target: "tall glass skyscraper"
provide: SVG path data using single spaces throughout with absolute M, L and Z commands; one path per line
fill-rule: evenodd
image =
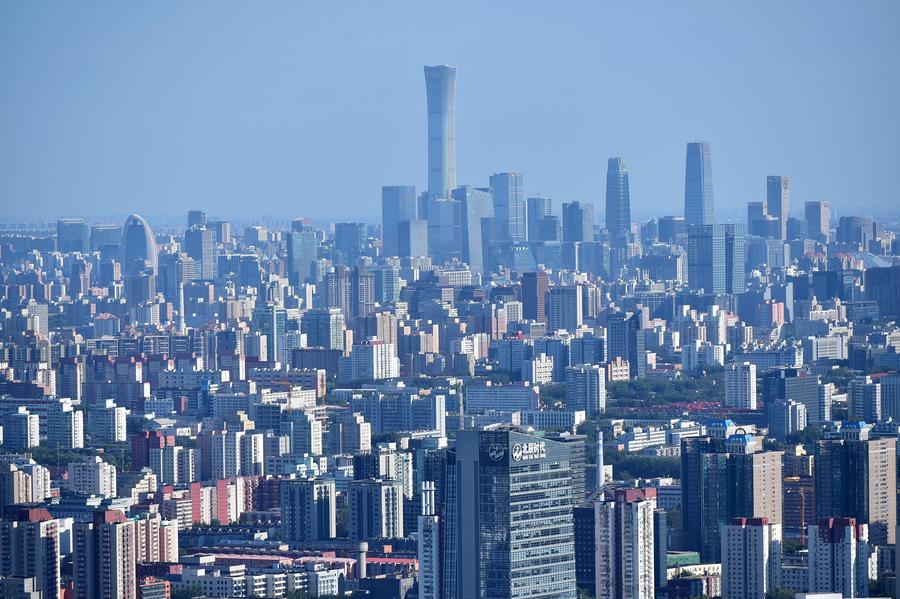
M 563 203 L 562 214 L 563 212 L 563 241 L 574 242 L 584 242 L 593 241 L 593 226 L 594 220 L 593 203 L 584 203 L 576 201 L 569 203 Z
M 428 125 L 428 192 L 429 196 L 446 197 L 456 186 L 455 119 L 455 93 L 456 67 L 444 65 L 424 67 L 426 86 Z
M 629 181 L 627 167 L 623 158 L 617 157 L 608 159 L 606 198 L 606 227 L 613 240 L 623 239 L 629 230 L 631 225 Z
M 691 290 L 701 290 L 709 294 L 740 293 L 744 291 L 746 242 L 743 224 L 717 224 L 713 225 L 695 225 L 688 228 L 688 283 Z
M 709 225 L 715 223 L 710 146 L 708 142 L 697 141 L 687 143 L 685 182 L 685 198 L 684 213 L 686 225 Z
M 767 206 L 768 214 L 776 217 L 779 221 L 780 239 L 784 240 L 787 239 L 787 226 L 790 201 L 789 182 L 789 178 L 785 176 L 767 176 Z
M 141 215 L 133 214 L 128 217 L 123 227 L 122 250 L 123 275 L 148 269 L 154 274 L 157 274 L 158 264 L 157 248 L 154 235 L 147 221 Z
M 527 228 L 529 241 L 537 241 L 542 240 L 541 229 L 542 219 L 552 216 L 552 201 L 550 198 L 536 197 L 529 197 L 527 200 Z
M 414 186 L 382 186 L 382 222 L 383 256 L 399 256 L 399 222 L 417 219 L 417 201 Z
M 484 249 L 490 233 L 490 224 L 494 215 L 492 199 L 488 190 L 463 186 L 453 190 L 452 198 L 460 203 L 461 217 L 461 248 L 462 260 L 467 263 L 474 272 L 484 272 L 486 266 L 484 260 L 485 254 Z
M 490 189 L 493 197 L 495 224 L 495 241 L 500 242 L 517 242 L 526 241 L 527 227 L 526 202 L 524 197 L 523 174 L 510 172 L 496 173 L 490 177 Z

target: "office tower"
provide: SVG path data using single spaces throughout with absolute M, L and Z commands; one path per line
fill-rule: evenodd
M 440 551 L 441 543 L 441 535 L 440 518 L 436 515 L 435 492 L 435 481 L 422 481 L 421 486 L 421 513 L 418 517 L 417 526 L 417 554 L 419 565 L 419 598 L 424 599 L 441 599 L 441 555 Z
M 725 369 L 725 406 L 727 407 L 745 410 L 757 410 L 757 394 L 756 365 L 748 362 L 728 364 Z
M 127 519 L 122 511 L 105 511 L 99 510 L 94 512 L 92 522 L 76 522 L 74 526 L 74 562 L 73 566 L 74 594 L 75 599 L 137 599 L 136 562 L 136 540 L 135 523 Z
M 809 582 L 808 593 L 833 593 L 846 598 L 867 597 L 869 593 L 869 558 L 873 549 L 870 544 L 869 530 L 866 524 L 860 523 L 852 518 L 828 518 L 820 520 L 818 526 L 810 526 L 808 536 Z
M 313 279 L 313 269 L 318 256 L 318 241 L 315 231 L 307 227 L 302 227 L 287 233 L 286 243 L 287 247 L 287 273 L 291 284 L 298 286 Z
M 865 270 L 865 287 L 867 300 L 875 301 L 878 307 L 879 313 L 882 318 L 900 318 L 900 264 L 888 267 L 869 268 Z
M 187 255 L 194 259 L 199 268 L 199 278 L 203 280 L 214 280 L 216 275 L 216 246 L 214 236 L 214 232 L 204 226 L 198 225 L 185 230 L 184 241 L 184 248 Z
M 608 159 L 606 194 L 606 228 L 614 242 L 619 240 L 619 245 L 623 245 L 627 238 L 631 225 L 630 197 L 627 165 L 622 157 Z
M 790 203 L 789 178 L 785 176 L 767 176 L 767 200 L 768 214 L 775 216 L 778 220 L 780 234 L 778 238 L 784 240 L 788 239 L 787 234 L 787 227 Z
M 307 334 L 307 342 L 309 347 L 323 347 L 327 349 L 344 349 L 344 332 L 346 328 L 346 320 L 342 311 L 337 308 L 311 310 L 305 313 L 301 324 L 303 332 Z
M 141 215 L 133 214 L 127 218 L 123 227 L 122 246 L 122 264 L 123 274 L 130 274 L 147 270 L 153 274 L 157 274 L 158 266 L 157 248 L 154 235 L 147 221 Z
M 415 220 L 417 216 L 417 202 L 414 186 L 382 186 L 382 222 L 383 256 L 399 256 L 399 224 L 404 221 Z
M 85 219 L 69 218 L 57 220 L 57 247 L 59 252 L 86 252 L 90 251 L 90 229 Z
M 683 525 L 687 547 L 700 553 L 702 562 L 715 562 L 720 560 L 720 523 L 726 523 L 726 473 L 727 455 L 715 440 L 703 437 L 682 439 L 681 463 L 682 503 Z
M 743 224 L 718 224 L 716 225 L 690 226 L 688 232 L 688 283 L 691 290 L 702 290 L 706 294 L 743 293 L 745 284 L 745 240 Z
M 595 503 L 596 547 L 596 579 L 595 586 L 597 599 L 653 599 L 655 595 L 655 571 L 654 514 L 656 507 L 656 489 L 617 489 L 612 501 L 599 501 Z
M 122 241 L 123 228 L 119 225 L 113 224 L 96 224 L 91 227 L 90 238 L 90 247 L 91 251 L 108 251 L 111 249 L 116 249 L 121 245 Z
M 607 322 L 608 331 L 607 335 L 608 355 L 607 360 L 611 362 L 617 358 L 628 361 L 630 378 L 643 377 L 646 373 L 646 366 L 644 354 L 645 338 L 641 332 L 642 326 L 641 319 L 642 315 L 640 311 L 632 313 L 617 312 L 610 315 Z
M 352 274 L 349 268 L 345 266 L 337 266 L 334 270 L 326 274 L 319 290 L 319 297 L 323 306 L 329 308 L 339 308 L 344 314 L 347 319 L 354 317 L 354 311 L 352 305 Z
M 865 376 L 858 376 L 849 381 L 847 390 L 849 409 L 849 415 L 852 420 L 858 420 L 866 422 L 877 422 L 882 420 L 882 409 L 881 384 L 873 381 L 871 377 Z
M 570 285 L 568 286 L 555 286 L 550 288 L 546 295 L 545 306 L 547 317 L 547 326 L 548 332 L 563 330 L 573 332 L 583 324 L 582 295 L 578 286 Z
M 565 368 L 566 378 L 566 411 L 584 410 L 588 419 L 598 416 L 604 412 L 606 407 L 606 391 L 605 387 L 606 375 L 605 368 L 594 364 L 582 364 Z
M 736 450 L 729 454 L 726 465 L 726 522 L 732 518 L 766 518 L 770 524 L 781 524 L 783 515 L 782 464 L 783 451 L 753 451 L 752 448 L 759 440 L 749 435 L 734 435 L 728 439 L 729 447 Z
M 685 235 L 687 231 L 685 223 L 684 217 L 680 216 L 661 216 L 658 221 L 658 233 L 659 241 L 663 243 L 670 244 L 676 243 L 679 237 Z
M 57 599 L 60 595 L 60 557 L 59 520 L 54 519 L 45 508 L 23 508 L 15 512 L 11 511 L 8 518 L 0 522 L 0 578 L 34 579 L 34 590 L 41 599 Z
M 782 533 L 780 524 L 771 523 L 765 518 L 735 518 L 722 527 L 722 597 L 729 599 L 758 599 L 781 588 L 781 569 Z
M 576 590 L 572 496 L 571 448 L 566 444 L 498 427 L 490 430 L 467 430 L 458 432 L 454 463 L 447 465 L 453 472 L 447 494 L 453 498 L 453 513 L 463 516 L 447 522 L 445 554 L 451 558 L 445 565 L 444 578 L 456 597 L 575 597 Z
M 428 222 L 425 220 L 409 220 L 400 222 L 399 231 L 398 249 L 400 257 L 427 257 L 428 253 Z
M 428 121 L 428 195 L 432 197 L 447 197 L 451 190 L 456 188 L 455 106 L 456 66 L 439 65 L 441 66 L 425 66 L 426 93 Z
M 30 413 L 26 406 L 18 406 L 15 411 L 7 414 L 3 420 L 3 440 L 5 448 L 22 450 L 38 446 L 40 441 L 39 415 Z
M 521 285 L 522 289 L 523 317 L 528 320 L 532 320 L 547 323 L 545 305 L 546 294 L 549 290 L 549 275 L 544 271 L 530 271 L 523 273 Z
M 468 264 L 473 272 L 483 273 L 489 268 L 485 261 L 485 250 L 491 231 L 491 225 L 494 214 L 493 200 L 489 191 L 467 186 L 463 186 L 452 190 L 452 198 L 460 203 L 460 233 L 461 257 L 462 261 Z
M 495 231 L 493 240 L 500 243 L 518 242 L 525 241 L 527 233 L 527 217 L 522 174 L 512 172 L 494 173 L 490 178 L 489 183 L 493 201 Z
M 400 298 L 400 281 L 399 268 L 392 266 L 384 266 L 373 269 L 375 300 L 383 306 L 397 302 Z
M 274 362 L 286 363 L 287 357 L 286 337 L 287 329 L 287 313 L 285 309 L 277 307 L 274 302 L 266 302 L 258 304 L 252 313 L 252 321 L 253 329 L 266 337 L 267 360 Z
M 207 216 L 205 212 L 201 210 L 189 210 L 187 214 L 187 227 L 190 228 L 196 226 L 207 226 Z
M 810 238 L 823 243 L 827 243 L 829 239 L 830 227 L 830 202 L 822 201 L 805 202 L 804 214 L 807 225 L 807 232 Z
M 563 203 L 562 207 L 563 225 L 563 242 L 582 242 L 593 241 L 593 224 L 594 220 L 593 211 L 593 203 L 584 203 L 575 201 L 570 203 Z
M 842 429 L 843 439 L 817 441 L 815 453 L 815 482 L 816 518 L 820 521 L 826 518 L 854 518 L 858 523 L 868 525 L 869 538 L 875 546 L 895 543 L 897 486 L 896 471 L 896 438 L 867 439 L 867 430 L 854 423 L 847 422 Z M 857 432 L 857 438 L 852 438 L 853 432 Z
M 375 282 L 375 275 L 364 268 L 355 267 L 350 274 L 350 308 L 351 316 L 355 318 L 368 315 L 374 312 L 376 299 Z
M 809 424 L 816 424 L 830 420 L 831 412 L 830 387 L 821 384 L 819 376 L 807 370 L 795 368 L 783 367 L 770 369 L 763 375 L 762 398 L 766 404 L 771 404 L 778 400 L 792 400 L 804 405 L 807 413 L 807 420 Z
M 542 219 L 552 216 L 552 201 L 550 198 L 536 197 L 531 197 L 526 199 L 526 207 L 528 238 L 529 241 L 547 241 L 552 239 L 544 239 L 541 230 L 541 223 Z
M 366 239 L 366 231 L 365 224 L 361 223 L 336 223 L 335 228 L 334 245 L 335 253 L 334 260 L 336 264 L 342 264 L 350 266 L 355 265 L 357 261 L 364 251 Z
M 746 228 L 751 234 L 755 234 L 755 223 L 764 219 L 768 214 L 768 207 L 766 202 L 748 202 L 747 207 L 747 219 Z
M 685 179 L 685 193 L 684 216 L 686 225 L 712 225 L 715 221 L 710 146 L 708 142 L 697 141 L 687 143 Z
M 347 526 L 350 540 L 365 541 L 371 539 L 379 539 L 402 538 L 404 529 L 403 510 L 403 481 L 397 480 L 370 479 L 372 480 L 354 480 L 349 483 L 348 493 L 349 511 Z
M 281 540 L 288 542 L 302 542 L 332 539 L 336 537 L 336 493 L 334 480 L 295 479 L 293 480 L 283 480 L 280 485 L 281 531 Z
M 432 197 L 427 200 L 428 209 L 427 213 L 429 254 L 434 262 L 438 264 L 461 259 L 461 203 L 455 199 L 437 198 Z

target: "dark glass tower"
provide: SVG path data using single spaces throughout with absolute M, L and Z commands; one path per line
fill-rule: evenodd
M 399 224 L 404 221 L 417 219 L 417 201 L 414 186 L 382 186 L 382 222 L 383 256 L 399 256 Z
M 709 225 L 715 222 L 710 147 L 708 142 L 697 141 L 687 143 L 685 181 L 685 198 L 684 213 L 686 225 Z
M 608 159 L 606 197 L 606 227 L 614 241 L 624 240 L 630 228 L 631 223 L 630 202 L 629 182 L 627 166 L 623 158 L 618 157 Z

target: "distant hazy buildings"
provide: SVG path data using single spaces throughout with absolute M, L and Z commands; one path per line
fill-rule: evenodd
M 788 238 L 787 234 L 787 230 L 790 201 L 789 178 L 785 176 L 767 176 L 767 207 L 768 213 L 778 219 L 778 228 L 779 232 L 778 239 L 786 240 Z
M 710 146 L 708 142 L 697 141 L 687 143 L 685 182 L 685 194 L 684 215 L 686 225 L 709 225 L 715 222 Z
M 157 273 L 158 260 L 157 255 L 157 249 L 153 233 L 147 221 L 139 215 L 133 214 L 127 218 L 123 228 L 122 248 L 123 254 L 123 274 L 138 272 L 149 269 L 153 275 Z
M 382 186 L 382 232 L 385 256 L 399 256 L 399 226 L 402 222 L 417 219 L 417 202 L 414 186 Z
M 435 197 L 447 197 L 451 190 L 456 187 L 455 114 L 455 95 L 456 67 L 444 65 L 424 67 L 426 86 L 428 124 L 428 195 Z
M 577 202 L 564 203 L 562 208 L 563 214 L 563 241 L 572 242 L 580 242 L 593 241 L 593 224 L 594 218 L 593 209 L 594 207 L 592 203 L 585 203 Z

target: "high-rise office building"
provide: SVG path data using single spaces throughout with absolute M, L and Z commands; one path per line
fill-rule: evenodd
M 623 158 L 617 157 L 608 159 L 606 194 L 606 227 L 613 241 L 621 245 L 630 229 L 631 221 L 629 180 L 627 166 Z
M 126 220 L 123 227 L 122 248 L 122 267 L 124 275 L 150 270 L 151 274 L 157 274 L 158 264 L 157 248 L 154 235 L 147 221 L 141 216 L 137 214 L 131 214 Z
M 870 541 L 878 546 L 895 543 L 897 486 L 896 454 L 897 439 L 891 438 L 867 439 L 867 430 L 854 423 L 847 422 L 841 429 L 846 438 L 835 440 L 824 440 L 816 442 L 815 461 L 815 483 L 816 517 L 819 521 L 826 518 L 853 518 L 860 524 L 867 524 Z M 856 438 L 852 438 L 853 432 L 858 433 Z
M 357 261 L 364 251 L 366 239 L 366 228 L 364 223 L 335 223 L 334 248 L 335 252 L 334 259 L 335 263 L 351 266 L 355 265 Z
M 383 256 L 399 256 L 399 224 L 404 221 L 417 219 L 417 202 L 414 186 L 382 186 L 382 222 Z
M 536 197 L 529 197 L 526 201 L 526 206 L 528 237 L 528 241 L 547 241 L 543 237 L 541 229 L 542 219 L 552 216 L 552 201 L 550 198 Z
M 334 480 L 296 479 L 294 480 L 284 480 L 280 482 L 281 539 L 288 542 L 297 542 L 323 540 L 336 538 L 336 496 Z
M 90 227 L 84 219 L 70 218 L 57 220 L 57 247 L 60 252 L 86 252 L 90 251 Z
M 757 406 L 757 394 L 756 365 L 748 362 L 728 364 L 725 369 L 725 406 L 727 407 L 745 410 L 755 410 Z
M 437 198 L 429 198 L 427 216 L 429 254 L 434 262 L 438 264 L 461 259 L 461 203 L 455 199 Z
M 517 242 L 525 241 L 527 233 L 527 217 L 522 174 L 513 172 L 494 173 L 490 178 L 489 184 L 493 200 L 495 232 L 495 241 L 502 243 Z
M 190 228 L 196 226 L 207 226 L 207 214 L 202 210 L 189 210 L 187 214 L 187 227 Z
M 549 289 L 549 275 L 544 271 L 531 271 L 523 273 L 521 285 L 522 289 L 523 318 L 540 322 L 547 323 L 545 305 L 546 295 Z
M 445 586 L 457 598 L 574 597 L 576 593 L 571 459 L 571 444 L 548 440 L 509 429 L 498 428 L 489 430 L 468 430 L 458 432 L 454 463 L 448 465 L 452 475 L 446 494 L 452 498 L 452 512 L 466 516 L 448 522 L 445 535 Z
M 76 522 L 74 526 L 74 562 L 73 566 L 74 594 L 75 599 L 137 599 L 136 562 L 136 540 L 135 523 L 127 519 L 122 511 L 112 510 L 99 510 L 94 513 L 92 522 Z
M 455 87 L 457 70 L 455 66 L 439 65 L 441 66 L 424 66 L 428 122 L 428 195 L 434 197 L 446 197 L 456 186 L 455 106 Z
M 452 190 L 452 198 L 460 203 L 460 233 L 461 257 L 463 261 L 467 263 L 473 272 L 483 273 L 489 265 L 485 263 L 485 248 L 488 244 L 494 214 L 493 201 L 489 190 L 463 186 Z
M 766 518 L 770 524 L 781 524 L 783 516 L 782 461 L 783 451 L 753 451 L 749 449 L 759 440 L 748 435 L 735 435 L 728 439 L 730 447 L 737 450 L 730 453 L 726 465 L 726 522 L 732 518 Z M 741 453 L 746 446 L 748 453 Z
M 808 592 L 813 593 L 833 593 L 846 598 L 865 597 L 869 596 L 869 561 L 872 549 L 869 536 L 869 527 L 853 518 L 827 518 L 819 521 L 818 526 L 810 526 L 808 537 Z
M 807 225 L 807 232 L 810 238 L 820 242 L 827 243 L 829 239 L 830 227 L 830 204 L 826 201 L 805 202 L 805 210 L 804 214 Z
M 865 286 L 867 299 L 876 302 L 882 318 L 900 318 L 900 265 L 894 265 L 889 267 L 883 267 L 869 268 L 865 270 Z
M 787 176 L 767 176 L 767 204 L 768 214 L 772 215 L 778 219 L 778 225 L 780 233 L 778 238 L 784 240 L 788 239 L 787 230 L 790 202 L 789 179 Z
M 584 242 L 593 241 L 593 224 L 594 220 L 593 209 L 593 203 L 584 203 L 575 201 L 570 203 L 563 203 L 562 209 L 563 223 L 563 242 Z
M 595 586 L 597 599 L 653 599 L 655 595 L 655 575 L 654 515 L 656 508 L 656 489 L 617 489 L 611 501 L 599 501 L 594 504 L 595 509 L 596 579 Z
M 0 578 L 34 578 L 34 591 L 36 591 L 40 599 L 56 599 L 60 597 L 60 523 L 44 508 L 22 508 L 0 522 Z
M 771 523 L 765 518 L 735 518 L 722 527 L 722 597 L 730 599 L 757 599 L 781 588 L 781 571 L 782 533 L 780 524 Z
M 118 249 L 122 242 L 123 229 L 122 226 L 115 224 L 96 224 L 91 227 L 90 240 L 91 251 L 103 251 L 107 252 Z
M 344 349 L 344 332 L 346 328 L 346 319 L 344 313 L 338 308 L 329 308 L 327 309 L 315 309 L 306 312 L 301 322 L 302 331 L 307 334 L 307 342 L 310 347 L 322 347 L 326 349 Z
M 426 220 L 409 220 L 400 222 L 399 229 L 398 249 L 400 257 L 426 257 L 428 254 L 428 224 Z
M 287 272 L 289 279 L 293 285 L 299 285 L 313 279 L 313 269 L 318 256 L 318 241 L 315 231 L 307 227 L 299 226 L 288 233 L 286 241 L 287 249 Z
M 712 225 L 715 221 L 710 145 L 708 142 L 697 141 L 687 143 L 685 179 L 685 193 L 684 216 L 686 225 Z
M 565 368 L 566 378 L 566 411 L 584 410 L 588 418 L 597 417 L 605 411 L 606 405 L 606 369 L 596 364 L 581 364 Z
M 547 326 L 548 332 L 563 330 L 574 332 L 583 322 L 582 292 L 579 286 L 571 285 L 569 286 L 555 286 L 550 288 L 546 295 L 545 306 L 547 317 Z
M 421 511 L 417 521 L 417 555 L 419 563 L 419 597 L 423 599 L 441 599 L 441 537 L 440 518 L 436 515 L 435 492 L 435 481 L 423 481 L 421 493 Z
M 744 228 L 742 224 L 717 224 L 715 225 L 695 225 L 688 228 L 688 279 L 689 287 L 694 290 L 703 290 L 706 294 L 743 293 L 745 284 L 745 243 Z
M 185 231 L 184 242 L 185 253 L 195 260 L 199 268 L 199 278 L 203 280 L 215 280 L 217 268 L 217 255 L 214 231 L 201 225 L 197 225 Z

